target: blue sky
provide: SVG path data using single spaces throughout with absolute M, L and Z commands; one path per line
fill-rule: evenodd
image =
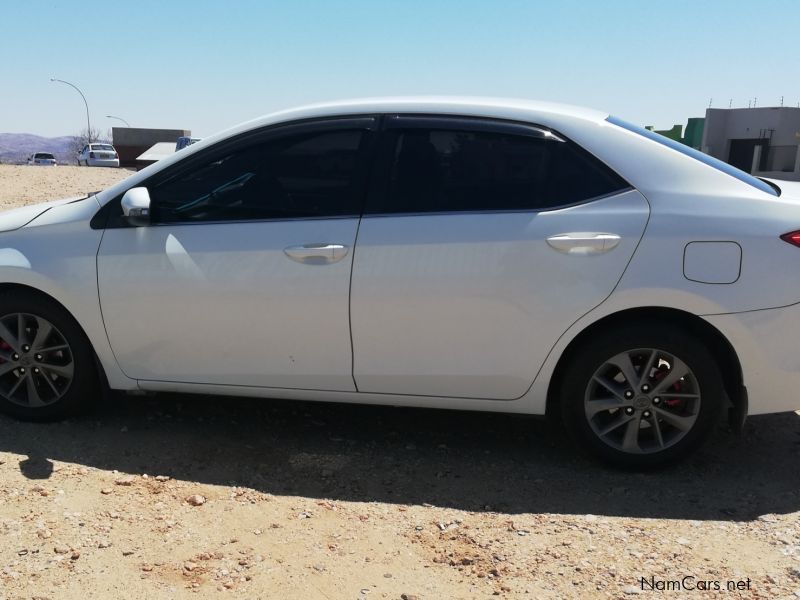
M 800 1 L 679 0 L 423 1 L 266 1 L 138 0 L 134 2 L 90 2 L 0 0 L 0 36 L 4 57 L 0 67 L 0 132 L 26 132 L 50 136 L 75 134 L 85 125 L 85 111 L 79 95 L 66 85 L 49 82 L 51 75 L 75 83 L 86 93 L 93 125 L 104 130 L 118 124 L 104 115 L 120 115 L 134 126 L 188 128 L 201 137 L 274 110 L 316 101 L 376 95 L 443 94 L 520 97 L 565 102 L 606 110 L 632 121 L 664 128 L 703 114 L 711 97 L 715 107 L 744 106 L 756 96 L 759 106 L 800 103 L 800 56 L 797 49 L 800 21 Z

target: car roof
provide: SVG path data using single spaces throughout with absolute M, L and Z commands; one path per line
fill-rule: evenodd
M 592 119 L 604 118 L 608 115 L 596 110 L 566 104 L 519 99 L 483 97 L 449 96 L 417 96 L 413 97 L 387 97 L 354 99 L 312 104 L 272 114 L 266 116 L 288 115 L 295 112 L 326 114 L 361 112 L 367 113 L 376 112 L 381 113 L 394 112 L 409 113 L 422 112 L 440 114 L 468 114 L 472 112 L 498 114 L 521 110 L 552 113 Z
M 316 118 L 373 114 L 422 114 L 468 116 L 502 119 L 542 124 L 556 129 L 582 123 L 602 123 L 610 113 L 572 105 L 521 99 L 456 96 L 410 96 L 406 97 L 382 97 L 344 100 L 313 104 L 276 112 L 245 122 L 202 139 L 194 144 L 178 157 L 165 159 L 163 165 L 168 164 L 220 141 L 254 129 L 281 123 Z
M 573 105 L 520 99 L 484 97 L 452 96 L 411 96 L 407 97 L 383 97 L 343 100 L 313 104 L 276 112 L 245 122 L 205 138 L 192 145 L 192 151 L 198 151 L 221 140 L 255 129 L 285 122 L 317 118 L 353 115 L 378 114 L 422 114 L 468 116 L 513 120 L 534 123 L 540 122 L 555 129 L 581 122 L 599 123 L 608 118 L 609 113 Z
M 391 97 L 355 99 L 313 104 L 269 114 L 242 124 L 222 133 L 231 133 L 277 122 L 319 117 L 354 114 L 389 113 L 417 113 L 501 118 L 506 119 L 530 119 L 537 114 L 551 118 L 560 117 L 598 122 L 607 118 L 609 113 L 587 108 L 565 104 L 518 99 L 504 98 L 454 96 L 416 96 L 414 97 Z

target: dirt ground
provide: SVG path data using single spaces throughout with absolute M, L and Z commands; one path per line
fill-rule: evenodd
M 123 169 L 79 167 L 75 166 L 48 166 L 0 165 L 0 211 L 27 204 L 55 199 L 75 196 L 89 192 L 101 190 L 119 181 L 133 172 Z
M 721 427 L 710 442 L 687 462 L 653 474 L 629 473 L 607 468 L 578 453 L 546 422 L 526 417 L 216 397 L 163 395 L 144 397 L 114 395 L 91 415 L 57 424 L 28 424 L 0 417 L 0 599 L 177 598 L 345 599 L 602 598 L 800 598 L 800 416 L 794 413 L 749 418 L 743 437 L 733 436 Z M 0 166 L 0 206 L 66 196 L 107 185 L 126 174 L 116 170 Z

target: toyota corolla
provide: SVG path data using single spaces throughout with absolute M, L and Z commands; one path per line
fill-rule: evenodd
M 746 415 L 800 409 L 800 352 L 800 183 L 762 181 L 687 147 L 598 111 L 522 101 L 423 98 L 342 102 L 277 113 L 201 141 L 95 195 L 23 208 L 0 215 L 0 410 L 25 419 L 56 419 L 86 408 L 102 385 L 116 390 L 191 392 L 553 415 L 593 454 L 616 463 L 643 467 L 672 462 L 694 449 L 722 418 L 740 425 Z

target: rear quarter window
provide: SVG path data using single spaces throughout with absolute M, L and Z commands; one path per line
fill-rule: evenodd
M 607 121 L 622 128 L 642 136 L 696 160 L 706 165 L 733 177 L 761 191 L 774 196 L 780 196 L 779 189 L 731 165 L 679 142 L 673 140 L 654 132 L 632 124 L 613 116 L 608 116 Z

